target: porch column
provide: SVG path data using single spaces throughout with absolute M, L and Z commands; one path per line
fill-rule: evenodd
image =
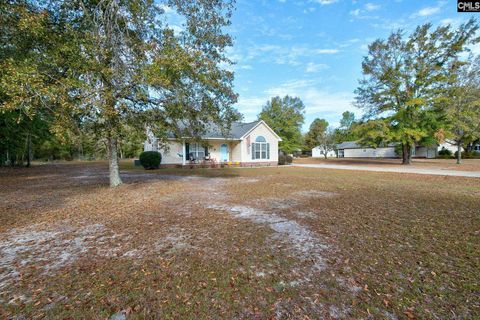
M 186 164 L 186 151 L 185 140 L 181 141 L 183 142 L 182 160 L 182 165 L 185 166 Z

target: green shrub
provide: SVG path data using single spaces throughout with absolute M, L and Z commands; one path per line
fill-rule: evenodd
M 140 162 L 140 163 L 146 170 L 157 169 L 159 168 L 161 161 L 161 155 L 159 152 L 155 151 L 146 151 L 141 153 L 139 158 Z
M 450 155 L 440 155 L 440 154 L 435 158 L 440 159 L 451 159 L 454 158 Z
M 285 161 L 286 159 L 286 163 L 288 164 L 291 164 L 293 161 L 293 157 L 291 155 L 287 155 Z
M 480 154 L 475 152 L 466 152 L 466 151 L 461 153 L 462 159 L 480 159 Z M 458 152 L 457 150 L 455 153 L 455 158 L 457 158 Z
M 446 156 L 451 157 L 453 155 L 451 151 L 445 148 L 441 148 L 443 149 L 439 151 L 438 154 L 440 156 Z
M 286 156 L 282 154 L 281 153 L 278 157 L 278 165 L 285 165 L 286 163 Z

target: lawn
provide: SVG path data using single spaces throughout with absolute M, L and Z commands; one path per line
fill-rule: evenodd
M 342 171 L 291 167 L 210 169 L 164 169 L 146 172 L 127 163 L 121 165 L 125 184 L 115 189 L 108 188 L 107 168 L 104 162 L 73 162 L 53 165 L 38 165 L 28 169 L 0 169 L 0 317 L 104 319 L 122 313 L 129 319 L 157 318 L 168 319 L 228 318 L 277 319 L 440 318 L 470 319 L 480 317 L 480 183 L 479 179 L 405 174 Z

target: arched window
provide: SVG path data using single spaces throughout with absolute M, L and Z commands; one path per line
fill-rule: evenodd
M 258 159 L 270 159 L 270 146 L 266 139 L 262 136 L 258 136 L 252 144 L 252 158 L 253 160 Z

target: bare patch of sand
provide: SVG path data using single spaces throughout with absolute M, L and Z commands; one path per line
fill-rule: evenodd
M 255 223 L 266 225 L 276 232 L 274 238 L 281 242 L 286 242 L 297 255 L 305 260 L 313 261 L 312 269 L 316 270 L 322 270 L 326 267 L 322 252 L 329 247 L 323 243 L 307 228 L 292 220 L 287 219 L 274 214 L 270 214 L 255 208 L 244 206 L 232 206 L 212 205 L 207 208 L 229 212 L 238 218 L 250 220 Z
M 128 237 L 111 233 L 102 224 L 93 224 L 75 228 L 71 226 L 59 226 L 46 230 L 41 230 L 35 225 L 25 228 L 12 229 L 0 242 L 0 290 L 19 278 L 21 269 L 30 266 L 34 266 L 41 270 L 43 268 L 43 273 L 47 274 L 70 264 L 76 260 L 83 254 L 88 252 L 103 256 L 112 256 L 121 248 L 113 245 L 111 240 L 120 237 L 127 239 Z

